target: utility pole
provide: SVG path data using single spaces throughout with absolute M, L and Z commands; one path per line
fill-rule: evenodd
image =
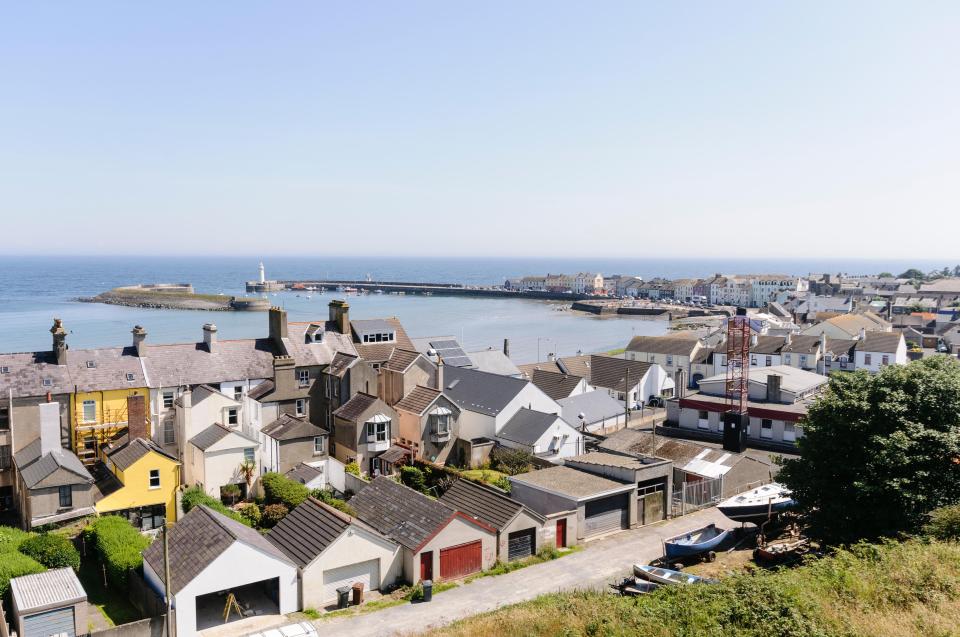
M 625 406 L 626 426 L 628 426 L 631 414 L 630 401 L 629 367 L 629 366 L 626 367 L 625 382 Z
M 171 584 L 170 582 L 171 574 L 169 558 L 168 537 L 168 526 L 165 518 L 162 531 L 164 571 L 164 579 L 166 610 L 165 622 L 166 630 L 166 637 L 173 637 L 175 633 L 173 626 L 171 590 Z

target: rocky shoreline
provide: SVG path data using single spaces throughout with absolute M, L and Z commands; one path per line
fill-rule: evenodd
M 90 297 L 80 297 L 75 301 L 87 303 L 97 303 L 150 309 L 211 311 L 239 311 L 266 310 L 270 304 L 264 300 L 230 297 L 223 295 L 207 295 L 187 293 L 155 292 L 115 289 Z

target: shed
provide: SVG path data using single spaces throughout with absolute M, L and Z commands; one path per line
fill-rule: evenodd
M 10 588 L 12 601 L 13 619 L 20 637 L 74 637 L 87 634 L 86 600 L 87 595 L 73 570 L 69 568 L 61 568 L 40 573 L 17 577 L 10 580 Z
M 567 459 L 564 465 L 623 482 L 633 482 L 637 488 L 637 524 L 646 525 L 666 519 L 668 512 L 668 506 L 673 486 L 673 463 L 669 460 L 651 456 L 641 456 L 609 451 L 598 451 Z

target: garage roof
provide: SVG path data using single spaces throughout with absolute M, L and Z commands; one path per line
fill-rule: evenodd
M 564 466 L 556 466 L 509 477 L 511 482 L 525 485 L 532 488 L 549 492 L 578 501 L 587 500 L 605 495 L 627 491 L 634 488 L 633 484 L 619 482 L 583 471 Z
M 17 577 L 10 580 L 10 590 L 17 610 L 21 613 L 38 611 L 69 606 L 87 599 L 87 595 L 71 567 L 67 567 L 34 574 Z
M 306 567 L 342 534 L 350 525 L 352 521 L 351 517 L 326 505 L 311 496 L 286 516 L 265 538 L 301 567 Z
M 511 499 L 505 494 L 493 488 L 475 483 L 467 479 L 460 478 L 441 496 L 440 501 L 453 507 L 459 511 L 485 522 L 499 530 L 504 530 L 525 507 L 520 503 Z M 542 518 L 540 514 L 527 510 L 533 517 Z

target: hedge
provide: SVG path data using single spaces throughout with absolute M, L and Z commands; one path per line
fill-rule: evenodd
M 47 570 L 42 564 L 31 558 L 15 551 L 5 553 L 0 556 L 0 599 L 6 599 L 10 586 L 10 580 L 15 577 L 43 572 Z
M 251 521 L 237 512 L 224 505 L 221 501 L 208 495 L 199 487 L 190 487 L 184 491 L 181 502 L 184 513 L 188 513 L 190 510 L 199 505 L 203 505 L 217 512 L 248 526 L 252 526 Z
M 151 540 L 143 535 L 124 518 L 113 515 L 106 515 L 96 520 L 83 531 L 84 539 L 92 544 L 101 562 L 106 568 L 107 578 L 110 585 L 122 589 L 127 588 L 127 570 L 140 568 L 142 564 L 142 552 L 150 545 Z
M 264 507 L 262 518 L 262 524 L 264 528 L 272 528 L 282 520 L 290 512 L 284 504 L 278 503 L 276 504 L 270 504 Z
M 311 495 L 319 500 L 332 507 L 339 510 L 344 513 L 351 516 L 355 516 L 356 514 L 353 508 L 344 500 L 334 497 L 331 491 L 326 489 L 316 489 L 311 491 Z
M 269 471 L 261 477 L 261 485 L 264 491 L 266 504 L 282 504 L 291 510 L 305 501 L 309 495 L 309 489 L 304 485 L 283 475 Z
M 12 552 L 16 552 L 24 541 L 34 536 L 35 534 L 20 529 L 15 527 L 2 526 L 0 529 L 0 555 Z
M 59 568 L 70 567 L 77 571 L 80 565 L 80 554 L 69 539 L 61 535 L 45 533 L 27 539 L 20 545 L 19 552 L 35 560 L 48 568 Z

